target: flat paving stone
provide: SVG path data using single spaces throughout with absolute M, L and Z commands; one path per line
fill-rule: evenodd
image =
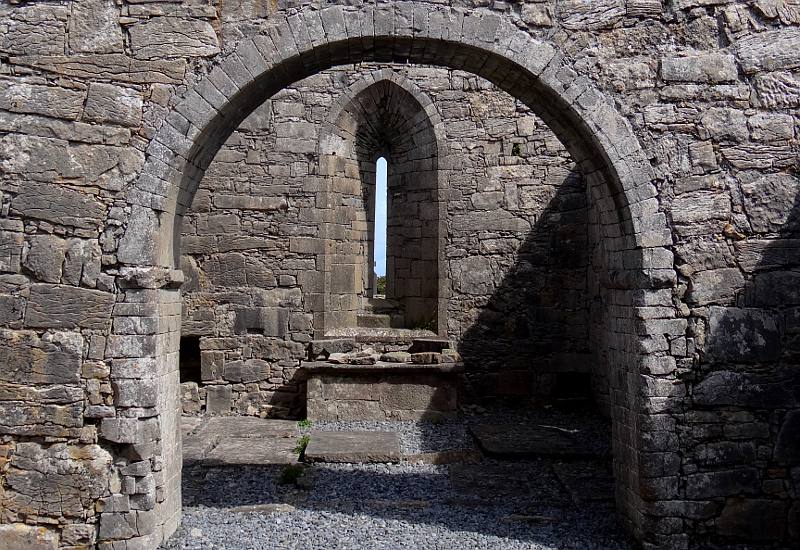
M 289 464 L 298 463 L 298 455 L 295 451 L 298 443 L 298 438 L 270 437 L 261 438 L 241 437 L 226 437 L 220 439 L 216 446 L 207 452 L 201 463 L 206 466 Z
M 400 462 L 401 456 L 400 444 L 398 434 L 391 432 L 363 431 L 349 431 L 333 432 L 311 431 L 310 440 L 304 454 L 304 460 L 308 462 L 359 463 L 395 463 Z
M 509 459 L 521 459 L 541 457 L 576 458 L 595 456 L 595 452 L 581 441 L 576 435 L 556 428 L 523 424 L 487 424 L 476 424 L 469 428 L 480 448 L 485 454 L 491 457 Z
M 218 435 L 222 437 L 251 438 L 261 438 L 270 437 L 284 438 L 299 437 L 299 429 L 296 421 L 292 420 L 266 419 L 251 417 L 212 417 L 204 419 L 196 431 L 199 436 L 207 436 Z

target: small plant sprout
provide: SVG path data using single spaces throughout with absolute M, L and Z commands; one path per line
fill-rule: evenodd
M 304 419 L 299 421 L 298 422 L 298 427 L 301 429 L 307 429 L 311 427 L 312 425 L 312 421 L 308 419 Z

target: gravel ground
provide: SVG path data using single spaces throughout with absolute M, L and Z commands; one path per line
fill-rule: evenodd
M 535 499 L 542 491 L 524 492 L 535 497 L 507 495 L 493 499 L 455 490 L 449 479 L 448 466 L 371 464 L 367 465 L 320 465 L 307 468 L 304 478 L 311 478 L 312 489 L 304 490 L 276 483 L 280 468 L 229 468 L 187 472 L 185 479 L 185 504 L 182 527 L 162 548 L 167 549 L 352 549 L 473 549 L 632 549 L 615 523 L 610 505 L 600 504 L 581 509 L 568 504 L 556 507 Z M 263 505 L 270 503 L 288 503 L 277 508 Z M 553 482 L 548 476 L 542 476 L 546 485 Z
M 444 422 L 383 421 L 315 422 L 310 428 L 302 430 L 306 432 L 315 430 L 324 431 L 373 431 L 396 432 L 400 438 L 401 453 L 406 454 L 413 454 L 430 452 L 474 449 L 474 444 L 465 424 L 461 418 Z
M 628 549 L 633 547 L 616 523 L 612 502 L 600 502 L 577 506 L 554 474 L 551 461 L 508 462 L 485 460 L 478 464 L 431 465 L 415 464 L 324 464 L 308 466 L 297 484 L 278 484 L 282 466 L 210 468 L 186 468 L 183 483 L 184 510 L 182 528 L 162 547 L 166 550 L 311 549 Z M 573 430 L 592 441 L 600 453 L 608 451 L 609 425 L 600 416 L 549 410 L 493 408 L 489 411 L 469 409 L 459 420 L 440 423 L 422 422 L 338 422 L 314 423 L 312 430 L 375 430 L 399 432 L 404 454 L 475 448 L 467 426 L 474 423 L 497 422 L 528 422 Z

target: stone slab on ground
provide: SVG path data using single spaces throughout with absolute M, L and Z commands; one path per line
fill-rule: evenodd
M 601 501 L 614 501 L 614 481 L 609 462 L 582 461 L 580 462 L 559 463 L 553 464 L 553 470 L 560 481 L 570 494 L 574 502 L 578 504 Z
M 204 420 L 197 430 L 198 435 L 203 436 L 219 435 L 221 437 L 250 438 L 299 438 L 299 428 L 295 420 L 266 419 L 251 417 L 211 417 Z
M 512 459 L 519 459 L 541 457 L 578 458 L 595 456 L 595 452 L 581 441 L 576 435 L 556 428 L 534 425 L 510 424 L 478 424 L 470 427 L 471 432 L 475 438 L 480 448 L 486 455 L 497 458 Z
M 395 463 L 400 462 L 401 456 L 400 444 L 398 434 L 391 432 L 360 431 L 326 432 L 314 431 L 310 433 L 310 440 L 305 450 L 304 459 L 308 462 L 363 463 Z
M 244 465 L 294 464 L 298 462 L 298 455 L 295 450 L 299 440 L 295 438 L 271 437 L 258 438 L 242 437 L 227 437 L 220 439 L 218 444 L 206 454 L 202 461 L 203 466 Z

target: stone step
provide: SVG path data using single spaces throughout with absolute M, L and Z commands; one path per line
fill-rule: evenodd
M 404 321 L 402 314 L 397 314 L 359 313 L 357 316 L 357 324 L 359 328 L 384 328 L 403 327 Z
M 384 298 L 368 298 L 364 305 L 364 311 L 372 313 L 383 313 L 388 314 L 401 313 L 402 307 L 400 303 L 396 301 Z
M 450 348 L 450 342 L 447 338 L 431 337 L 426 337 L 422 338 L 413 338 L 412 345 L 409 351 L 411 353 L 441 353 L 442 350 Z
M 312 431 L 304 453 L 304 462 L 352 463 L 398 463 L 401 459 L 399 436 L 393 432 L 359 431 L 344 431 L 334 432 Z

